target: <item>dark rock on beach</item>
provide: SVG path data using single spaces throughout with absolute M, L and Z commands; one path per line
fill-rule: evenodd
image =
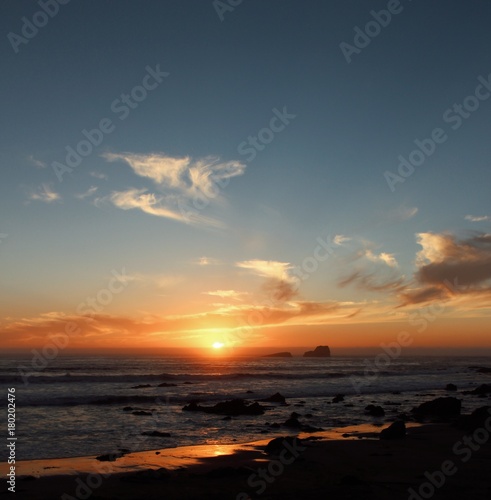
M 272 455 L 278 455 L 285 449 L 291 448 L 295 448 L 301 445 L 302 441 L 295 436 L 287 436 L 283 437 L 279 437 L 275 438 L 268 443 L 265 448 L 265 453 Z
M 263 399 L 259 400 L 259 401 L 263 402 L 267 402 L 282 403 L 282 404 L 286 403 L 286 400 L 284 396 L 277 392 L 273 395 Z
M 380 433 L 379 437 L 381 440 L 385 440 L 400 439 L 406 437 L 406 427 L 404 421 L 397 421 L 393 423 L 387 428 L 383 429 Z
M 115 461 L 125 455 L 123 454 L 125 453 L 111 453 L 102 455 L 96 457 L 96 460 L 104 462 L 111 462 Z
M 346 397 L 342 394 L 338 394 L 333 398 L 332 403 L 336 403 L 344 401 L 344 397 Z
M 438 398 L 434 400 L 423 403 L 417 407 L 410 411 L 418 416 L 430 416 L 447 417 L 458 416 L 461 411 L 461 401 L 452 397 L 447 397 L 443 398 Z
M 457 391 L 457 386 L 454 384 L 450 383 L 448 384 L 447 384 L 445 389 L 448 391 Z
M 372 404 L 371 404 L 366 407 L 365 408 L 365 413 L 371 416 L 377 417 L 381 417 L 385 415 L 385 413 L 384 409 L 380 406 L 376 406 Z
M 330 352 L 330 348 L 327 346 L 317 346 L 314 351 L 308 351 L 304 353 L 303 357 L 330 357 L 331 353 Z
M 152 413 L 147 411 L 139 410 L 137 411 L 133 411 L 132 414 L 138 416 L 152 416 Z
M 243 399 L 236 399 L 217 403 L 217 404 L 212 407 L 207 407 L 201 406 L 194 402 L 187 405 L 182 408 L 183 411 L 201 411 L 206 413 L 235 416 L 242 415 L 263 415 L 265 408 L 258 403 L 247 404 Z
M 471 391 L 464 391 L 463 394 L 478 395 L 485 395 L 489 393 L 491 393 L 491 384 L 482 384 L 475 389 Z
M 457 420 L 456 425 L 458 428 L 468 430 L 466 431 L 474 432 L 476 429 L 485 427 L 487 420 L 491 418 L 491 406 L 483 406 L 475 410 L 469 415 L 463 415 Z

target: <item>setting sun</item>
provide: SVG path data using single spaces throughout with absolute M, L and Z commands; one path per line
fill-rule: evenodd
M 221 342 L 214 342 L 212 346 L 215 349 L 219 349 L 223 347 L 225 345 Z

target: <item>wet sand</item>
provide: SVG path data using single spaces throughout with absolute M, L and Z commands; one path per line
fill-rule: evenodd
M 17 462 L 16 496 L 9 497 L 3 480 L 0 497 L 23 499 L 120 499 L 241 499 L 253 498 L 270 499 L 311 499 L 328 496 L 335 499 L 369 499 L 394 500 L 411 498 L 410 488 L 419 495 L 412 498 L 457 499 L 489 500 L 491 496 L 491 445 L 489 440 L 474 451 L 467 445 L 460 446 L 458 455 L 453 451 L 456 444 L 463 439 L 465 433 L 446 424 L 434 424 L 421 426 L 409 424 L 407 438 L 383 442 L 376 437 L 381 428 L 370 425 L 345 428 L 311 434 L 300 434 L 301 444 L 295 445 L 282 444 L 277 455 L 264 454 L 264 448 L 271 438 L 251 443 L 227 445 L 199 445 L 126 454 L 114 461 L 102 462 L 93 457 Z M 437 473 L 445 462 L 453 462 L 452 475 Z M 7 464 L 1 464 L 1 475 L 5 478 Z M 429 479 L 430 474 L 437 485 L 443 481 L 443 486 L 436 488 Z

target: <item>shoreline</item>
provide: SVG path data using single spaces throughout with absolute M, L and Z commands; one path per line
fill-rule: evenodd
M 338 498 L 358 498 L 389 500 L 409 499 L 409 487 L 416 491 L 428 480 L 426 474 L 437 478 L 437 472 L 444 461 L 453 460 L 458 470 L 454 475 L 445 477 L 445 483 L 440 489 L 428 484 L 434 491 L 433 498 L 450 500 L 466 497 L 476 500 L 490 498 L 491 482 L 488 476 L 491 457 L 491 447 L 488 441 L 466 463 L 452 452 L 455 443 L 462 439 L 464 432 L 446 424 L 408 424 L 407 438 L 396 440 L 380 440 L 374 435 L 387 426 L 378 427 L 371 425 L 343 427 L 311 434 L 297 434 L 301 440 L 301 451 L 282 462 L 278 457 L 264 454 L 264 447 L 272 438 L 247 443 L 219 445 L 198 445 L 130 453 L 112 462 L 100 462 L 94 457 L 85 457 L 17 462 L 17 492 L 21 498 L 33 499 L 62 498 L 66 500 L 90 498 L 105 499 L 154 499 L 166 497 L 175 499 L 228 498 L 243 500 L 250 498 L 317 498 L 319 493 L 334 495 Z M 273 472 L 269 482 L 259 478 L 260 469 Z

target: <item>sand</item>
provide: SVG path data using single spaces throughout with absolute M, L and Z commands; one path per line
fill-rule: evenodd
M 480 445 L 474 440 L 467 444 L 463 442 L 464 432 L 447 424 L 409 425 L 407 438 L 391 441 L 381 441 L 376 437 L 381 428 L 369 425 L 346 428 L 312 434 L 300 434 L 301 445 L 281 445 L 278 456 L 266 455 L 263 450 L 270 439 L 245 444 L 188 446 L 128 454 L 112 462 L 102 462 L 93 457 L 17 462 L 16 496 L 9 496 L 3 481 L 0 498 L 33 499 L 122 499 L 232 499 L 245 500 L 249 498 L 274 499 L 316 499 L 320 497 L 338 499 L 388 500 L 429 498 L 491 500 L 491 440 L 487 440 Z M 7 464 L 2 464 L 1 475 L 5 477 Z

